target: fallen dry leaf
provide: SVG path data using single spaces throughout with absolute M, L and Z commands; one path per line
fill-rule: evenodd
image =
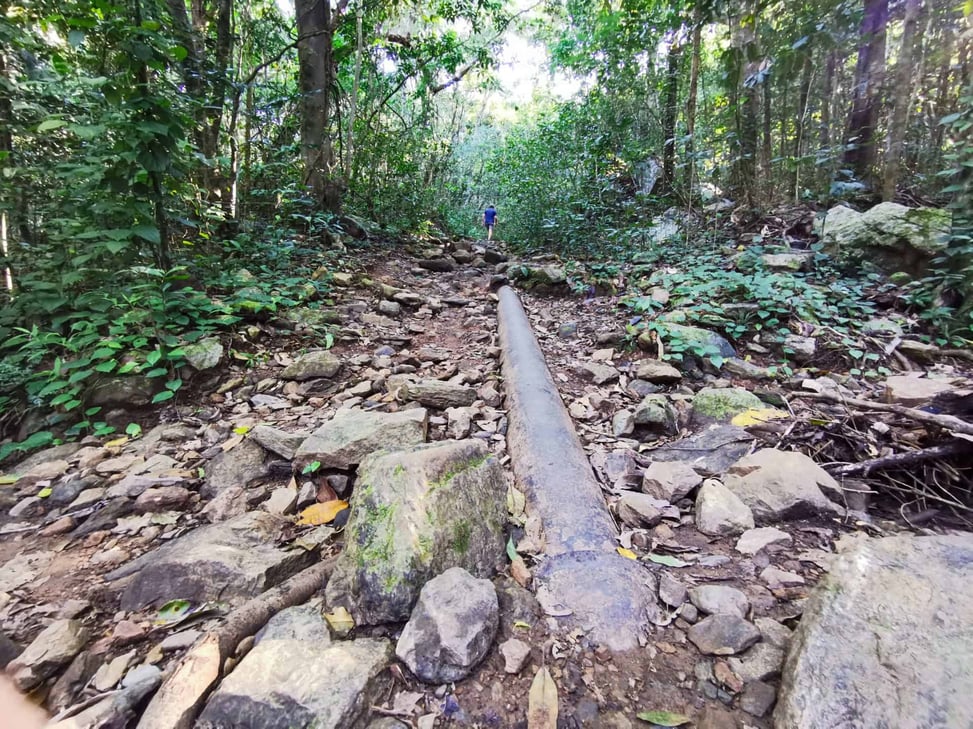
M 731 424 L 735 426 L 743 427 L 761 424 L 774 420 L 786 419 L 790 416 L 787 412 L 773 408 L 751 408 L 732 417 Z
M 243 441 L 244 437 L 243 435 L 235 435 L 224 441 L 221 447 L 223 452 L 227 452 L 234 448 L 238 445 Z
M 637 560 L 637 556 L 635 552 L 629 549 L 622 547 L 617 547 L 616 550 L 620 555 L 628 559 L 633 560 Z
M 342 638 L 348 635 L 355 626 L 355 623 L 353 618 L 346 608 L 339 606 L 333 612 L 323 614 L 326 620 L 337 637 Z
M 528 729 L 557 729 L 558 701 L 557 687 L 546 667 L 541 667 L 536 673 L 530 688 L 529 695 L 527 722 Z
M 511 575 L 516 582 L 523 588 L 528 588 L 532 579 L 532 575 L 523 558 L 518 555 L 511 563 Z
M 348 508 L 348 502 L 343 500 L 332 500 L 323 503 L 313 504 L 302 511 L 297 522 L 300 525 L 307 525 L 316 526 L 329 523 L 333 521 L 338 513 Z

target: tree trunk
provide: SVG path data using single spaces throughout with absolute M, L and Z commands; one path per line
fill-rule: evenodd
M 822 89 L 819 134 L 819 157 L 826 154 L 826 162 L 822 165 L 818 159 L 822 172 L 820 182 L 826 194 L 830 193 L 830 186 L 833 168 L 831 146 L 832 148 L 832 98 L 834 94 L 836 70 L 838 59 L 836 50 L 830 49 L 828 54 Z
M 675 177 L 675 132 L 678 97 L 678 80 L 681 55 L 681 49 L 674 38 L 668 47 L 667 72 L 664 93 L 664 104 L 662 124 L 662 130 L 664 139 L 663 152 L 662 190 L 664 194 L 671 194 L 673 190 Z
M 773 141 L 772 86 L 770 77 L 765 77 L 762 84 L 762 123 L 760 157 L 760 163 L 759 168 L 762 180 L 762 191 L 761 196 L 765 201 L 770 199 L 774 188 L 772 178 Z M 781 139 L 783 140 L 784 133 L 783 128 L 784 124 L 782 119 L 781 130 Z
M 331 177 L 333 166 L 333 151 L 330 137 L 331 103 L 331 92 L 334 80 L 331 11 L 330 0 L 295 0 L 297 21 L 298 40 L 299 79 L 302 98 L 301 127 L 301 146 L 304 165 L 304 182 L 310 189 L 315 201 L 325 209 L 336 212 L 340 207 L 340 195 Z
M 757 190 L 757 169 L 760 105 L 760 62 L 756 39 L 756 3 L 748 2 L 742 14 L 735 19 L 732 30 L 733 34 L 732 43 L 736 67 L 736 77 L 732 80 L 736 102 L 733 106 L 735 110 L 735 125 L 737 130 L 738 148 L 734 164 L 733 180 L 738 199 L 747 210 L 755 212 L 760 197 Z
M 347 142 L 346 147 L 346 178 L 351 182 L 355 179 L 355 128 L 360 90 L 362 66 L 363 40 L 363 6 L 360 2 L 356 9 L 356 45 L 353 82 L 349 108 Z
M 950 86 L 954 30 L 952 26 L 944 27 L 942 53 L 938 81 L 938 88 L 934 110 L 932 149 L 934 160 L 934 164 L 938 166 L 942 156 L 945 127 L 938 123 L 938 119 L 947 115 Z
M 860 180 L 872 179 L 876 157 L 874 140 L 880 92 L 885 69 L 886 29 L 889 13 L 889 0 L 864 0 L 864 14 L 860 31 L 860 45 L 854 80 L 852 105 L 846 138 L 847 149 L 844 155 L 844 163 L 852 169 Z
M 802 75 L 795 121 L 795 134 L 793 150 L 793 162 L 794 166 L 793 181 L 793 196 L 796 203 L 800 198 L 800 177 L 805 136 L 806 122 L 813 71 L 812 52 L 807 52 L 804 57 L 802 68 Z
M 906 0 L 905 14 L 901 44 L 895 72 L 895 82 L 893 86 L 893 109 L 891 118 L 882 187 L 882 198 L 886 201 L 893 200 L 900 173 L 909 108 L 912 102 L 913 49 L 918 17 L 921 6 L 921 0 Z
M 696 114 L 701 48 L 701 31 L 702 21 L 700 9 L 698 3 L 694 9 L 692 40 L 692 54 L 689 85 L 686 112 L 686 125 L 687 133 L 686 154 L 687 160 L 686 171 L 686 188 L 692 198 L 695 182 L 695 134 Z

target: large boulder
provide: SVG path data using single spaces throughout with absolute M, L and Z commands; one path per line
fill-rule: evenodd
M 736 415 L 752 409 L 762 409 L 767 407 L 757 396 L 745 389 L 744 388 L 704 388 L 695 395 L 692 402 L 692 421 L 697 424 L 707 424 L 715 422 L 725 422 L 730 420 Z
M 317 557 L 314 551 L 287 549 L 277 543 L 282 532 L 291 521 L 263 512 L 249 512 L 226 521 L 201 527 L 150 552 L 107 575 L 109 581 L 132 576 L 121 593 L 120 606 L 122 610 L 136 610 L 175 599 L 187 599 L 196 604 L 210 600 L 253 597 L 274 586 L 298 571 L 310 565 Z
M 328 350 L 316 350 L 305 354 L 282 371 L 280 377 L 286 380 L 292 380 L 303 381 L 318 378 L 333 378 L 340 370 L 342 366 L 341 360 Z
M 376 624 L 407 619 L 424 583 L 451 567 L 462 567 L 479 578 L 492 576 L 503 556 L 503 533 L 506 484 L 499 463 L 480 440 L 469 439 L 415 447 L 411 450 L 370 456 L 361 463 L 346 532 L 346 544 L 327 587 L 328 604 L 348 607 L 359 624 Z
M 196 725 L 197 729 L 341 729 L 354 726 L 366 715 L 389 682 L 381 675 L 391 660 L 391 644 L 385 639 L 362 638 L 351 641 L 331 642 L 327 625 L 318 611 L 305 606 L 286 609 L 275 616 L 257 636 L 253 647 L 210 697 Z
M 704 475 L 720 475 L 749 451 L 754 439 L 744 428 L 725 424 L 715 424 L 691 436 L 673 442 L 649 452 L 653 461 L 682 462 L 689 464 L 698 472 Z
M 295 458 L 320 462 L 324 467 L 346 469 L 358 464 L 368 455 L 377 450 L 391 451 L 410 447 L 425 442 L 428 422 L 427 411 L 423 409 L 411 409 L 392 413 L 367 412 L 358 410 L 339 410 L 332 419 L 321 426 L 304 441 L 295 453 Z
M 829 210 L 821 228 L 821 236 L 827 250 L 869 260 L 891 272 L 902 271 L 918 274 L 923 273 L 930 259 L 944 250 L 948 242 L 951 228 L 951 215 L 947 210 L 928 208 L 911 208 L 891 202 L 883 202 L 862 214 L 845 206 L 835 206 Z
M 731 344 L 722 336 L 714 332 L 700 328 L 667 321 L 659 324 L 662 328 L 661 335 L 665 343 L 667 351 L 685 351 L 692 355 L 707 357 L 715 354 L 725 358 L 736 356 L 736 352 Z M 655 351 L 658 347 L 650 332 L 643 332 L 639 337 L 637 342 L 639 347 L 648 351 Z
M 416 606 L 397 643 L 396 654 L 418 678 L 424 681 L 438 684 L 463 680 L 487 653 L 499 628 L 499 603 L 495 588 L 489 580 L 475 578 L 465 570 L 457 567 L 448 570 L 428 582 L 422 589 Z
M 837 558 L 808 601 L 791 645 L 783 673 L 774 726 L 807 729 L 822 727 L 973 727 L 973 703 L 970 699 L 970 660 L 973 650 L 973 536 L 966 534 L 954 536 L 917 537 L 909 536 L 864 540 Z
M 801 453 L 766 448 L 744 457 L 731 467 L 724 479 L 724 485 L 750 507 L 756 521 L 771 522 L 821 514 L 828 515 L 841 513 L 841 509 L 824 495 L 822 488 L 835 495 L 841 494 L 841 488 L 835 480 L 809 457 Z

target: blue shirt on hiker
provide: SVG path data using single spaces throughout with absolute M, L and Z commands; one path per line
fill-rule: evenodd
M 484 213 L 484 225 L 491 226 L 495 224 L 495 220 L 497 215 L 496 209 L 491 206 L 486 209 Z

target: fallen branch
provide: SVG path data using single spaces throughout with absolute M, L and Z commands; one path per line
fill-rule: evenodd
M 152 699 L 137 725 L 137 729 L 190 729 L 204 701 L 222 678 L 226 661 L 233 656 L 239 643 L 245 638 L 254 634 L 275 614 L 286 608 L 303 603 L 321 588 L 331 573 L 335 560 L 331 558 L 318 563 L 293 576 L 276 587 L 250 600 L 231 613 L 225 623 L 196 642 L 166 679 Z
M 932 413 L 899 405 L 882 403 L 854 398 L 848 398 L 828 393 L 794 392 L 791 397 L 806 399 L 824 400 L 863 410 L 871 410 L 894 413 L 926 424 L 935 425 L 948 430 L 973 436 L 973 425 L 956 417 L 949 415 Z
M 826 469 L 833 477 L 858 476 L 867 476 L 874 471 L 896 469 L 922 462 L 970 452 L 973 446 L 961 439 L 947 444 L 928 448 L 900 453 Z

